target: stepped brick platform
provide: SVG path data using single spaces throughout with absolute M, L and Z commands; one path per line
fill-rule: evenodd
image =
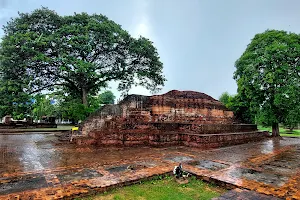
M 138 145 L 161 146 L 183 145 L 187 146 L 203 148 L 211 148 L 244 143 L 261 140 L 268 136 L 268 132 L 259 132 L 256 125 L 248 124 L 236 124 L 234 118 L 233 112 L 227 109 L 222 103 L 203 93 L 191 91 L 179 91 L 173 90 L 165 94 L 151 96 L 133 95 L 129 95 L 117 105 L 106 105 L 87 119 L 80 128 L 82 135 L 73 140 L 80 145 L 87 145 L 92 144 L 100 146 L 134 146 Z
M 172 132 L 162 133 L 137 133 L 131 132 L 120 133 L 104 134 L 96 131 L 92 133 L 96 135 L 96 138 L 87 137 L 83 137 L 77 138 L 77 144 L 81 145 L 90 144 L 95 144 L 99 146 L 139 146 L 144 145 L 158 147 L 162 147 L 171 146 L 175 145 L 180 146 L 184 145 L 185 146 L 195 147 L 207 149 L 208 148 L 214 148 L 245 143 L 253 141 L 258 141 L 263 139 L 267 137 L 268 133 L 259 131 L 230 133 L 212 134 L 181 133 Z

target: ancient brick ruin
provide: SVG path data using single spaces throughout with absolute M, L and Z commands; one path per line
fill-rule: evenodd
M 222 103 L 203 93 L 191 91 L 179 91 L 173 90 L 165 94 L 150 96 L 134 95 L 130 95 L 125 98 L 117 105 L 107 105 L 91 116 L 84 122 L 80 128 L 82 135 L 74 140 L 79 144 L 94 144 L 102 146 L 112 145 L 117 146 L 125 146 L 146 145 L 155 146 L 178 145 L 183 145 L 203 148 L 218 147 L 227 145 L 244 143 L 250 141 L 259 140 L 266 137 L 266 133 L 259 132 L 256 125 L 239 124 L 235 124 L 233 112 L 227 109 Z

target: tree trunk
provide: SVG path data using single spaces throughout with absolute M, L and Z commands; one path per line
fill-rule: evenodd
M 88 106 L 87 95 L 87 91 L 84 87 L 82 90 L 82 101 L 83 105 Z
M 280 136 L 279 133 L 279 124 L 277 123 L 273 123 L 272 128 L 272 137 L 275 137 Z

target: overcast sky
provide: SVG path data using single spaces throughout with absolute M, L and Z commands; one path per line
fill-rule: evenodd
M 42 6 L 47 7 L 61 15 L 70 15 L 75 12 L 100 13 L 115 21 L 135 37 L 142 35 L 153 41 L 159 53 L 164 66 L 164 71 L 167 81 L 161 93 L 174 89 L 181 90 L 193 90 L 206 93 L 217 99 L 225 91 L 235 95 L 237 87 L 233 79 L 234 63 L 241 55 L 256 33 L 260 33 L 268 29 L 276 29 L 300 33 L 300 0 L 294 0 L 179 0 L 0 0 L 0 23 L 1 27 L 12 17 L 16 17 L 18 12 L 29 12 Z M 150 94 L 147 90 L 140 88 L 133 88 L 130 93 L 143 94 Z M 4 32 L 0 30 L 0 37 Z M 112 83 L 112 90 L 116 92 Z

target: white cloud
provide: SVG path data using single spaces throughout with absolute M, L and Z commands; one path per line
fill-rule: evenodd
M 150 36 L 149 29 L 149 27 L 146 22 L 141 22 L 141 23 L 137 25 L 134 36 L 137 37 L 141 36 L 148 37 Z
M 148 38 L 152 40 L 153 40 L 153 35 L 151 32 L 151 26 L 148 19 L 148 10 L 149 2 L 146 0 L 136 0 L 136 10 L 134 14 L 135 18 L 131 27 L 131 28 L 130 32 L 133 37 L 137 38 L 141 36 Z M 133 86 L 129 93 L 130 94 L 151 95 L 150 91 L 141 86 Z M 118 99 L 119 98 L 121 93 L 114 88 L 117 88 L 118 83 L 116 82 L 112 82 L 108 85 L 110 85 L 112 90 L 117 98 Z
M 136 0 L 136 9 L 134 17 L 135 16 L 136 16 L 132 26 L 133 31 L 132 35 L 135 37 L 143 36 L 145 37 L 152 38 L 153 35 L 151 33 L 151 27 L 148 18 L 149 2 L 146 0 Z

